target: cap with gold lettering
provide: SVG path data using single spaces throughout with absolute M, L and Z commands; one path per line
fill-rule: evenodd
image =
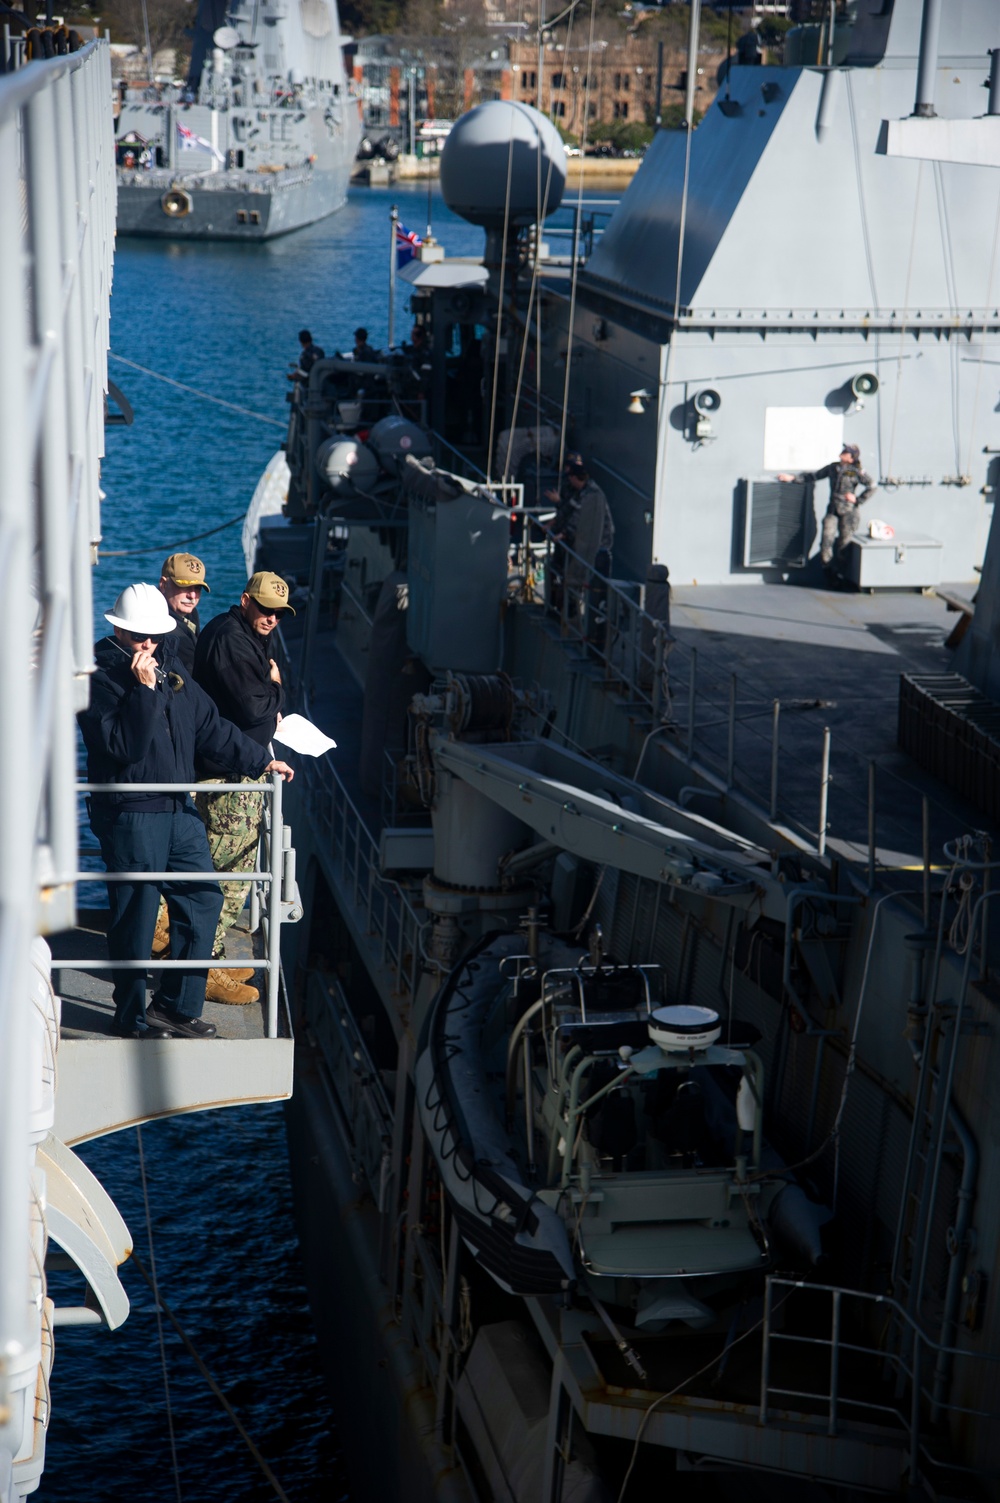
M 210 589 L 205 578 L 206 571 L 204 563 L 198 557 L 185 553 L 175 553 L 166 559 L 161 572 L 161 577 L 180 587 L 200 587 L 210 594 Z
M 254 574 L 247 583 L 245 593 L 260 606 L 266 610 L 286 611 L 292 615 L 296 614 L 289 602 L 289 591 L 287 583 L 275 573 L 263 571 Z

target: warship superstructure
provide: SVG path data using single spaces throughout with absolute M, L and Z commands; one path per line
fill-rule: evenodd
M 427 259 L 412 272 L 414 317 L 427 337 L 368 365 L 321 360 L 294 394 L 287 442 L 260 482 L 244 533 L 247 567 L 275 567 L 295 583 L 300 614 L 281 640 L 283 677 L 339 745 L 295 786 L 306 919 L 295 939 L 297 1061 L 289 1133 L 304 1256 L 359 1499 L 622 1499 L 669 1486 L 677 1496 L 855 1498 L 860 1494 L 971 1499 L 998 1495 L 997 1362 L 999 1358 L 994 849 L 996 532 L 989 533 L 998 432 L 991 396 L 998 28 L 993 4 L 865 0 L 839 9 L 835 38 L 791 36 L 809 65 L 734 68 L 698 131 L 658 137 L 604 234 L 578 204 L 563 254 L 551 254 L 565 167 L 546 121 L 517 105 L 485 105 L 455 125 L 441 164 L 445 198 L 487 231 L 483 265 Z M 896 537 L 878 560 L 863 529 L 840 589 L 823 589 L 816 554 L 821 497 L 807 475 L 856 441 L 886 493 L 876 504 Z M 550 492 L 567 449 L 580 449 L 609 497 L 617 530 L 611 578 L 552 535 Z
M 315 222 L 343 206 L 360 135 L 360 116 L 346 70 L 336 0 L 237 0 L 228 6 L 216 0 L 200 0 L 189 78 L 184 86 L 154 84 L 126 90 L 116 122 L 119 234 L 201 239 L 263 240 Z

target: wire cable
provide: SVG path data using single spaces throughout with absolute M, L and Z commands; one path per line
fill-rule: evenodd
M 147 1281 L 153 1294 L 166 1405 L 166 1416 L 173 1474 L 178 1503 L 183 1503 L 176 1439 L 173 1418 L 162 1316 L 164 1309 L 158 1287 L 151 1215 L 142 1138 L 141 1125 L 136 1125 L 136 1136 L 150 1259 L 151 1275 L 147 1275 L 133 1250 L 134 1259 Z
M 138 549 L 124 550 L 98 550 L 98 558 L 129 557 L 156 554 L 180 550 L 192 542 L 203 539 L 244 521 L 246 514 L 241 514 L 211 529 L 188 537 L 177 542 Z
M 187 393 L 241 415 L 250 417 L 263 423 L 285 429 L 288 424 L 283 420 L 260 414 L 239 404 L 232 403 L 144 366 L 127 358 L 109 352 L 108 359 L 128 367 Z
M 131 1260 L 153 1293 L 156 1303 L 158 1319 L 161 1308 L 173 1327 L 213 1393 L 227 1413 L 278 1498 L 284 1503 L 292 1502 L 249 1434 L 242 1422 L 195 1348 L 170 1307 L 157 1292 L 155 1280 L 147 1270 L 138 1255 L 133 1251 Z

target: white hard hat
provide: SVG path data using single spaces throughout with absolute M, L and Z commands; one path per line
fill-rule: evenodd
M 105 619 L 110 623 L 136 635 L 151 636 L 164 635 L 175 630 L 176 623 L 170 614 L 165 598 L 155 586 L 140 581 L 127 587 L 119 595 L 112 610 L 105 613 Z

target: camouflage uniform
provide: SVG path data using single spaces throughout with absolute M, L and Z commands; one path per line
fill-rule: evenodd
M 195 793 L 195 805 L 204 823 L 213 865 L 217 871 L 250 871 L 256 868 L 264 795 L 258 791 L 233 792 L 213 795 L 204 791 L 211 782 L 234 781 L 234 779 L 210 779 L 200 784 Z M 238 919 L 245 905 L 249 889 L 247 881 L 220 881 L 224 899 L 212 951 L 213 959 L 224 955 L 226 932 Z M 253 783 L 261 780 L 246 777 L 241 781 Z
M 820 556 L 824 567 L 830 566 L 833 560 L 835 539 L 838 566 L 843 560 L 843 554 L 858 526 L 860 505 L 872 495 L 876 488 L 871 476 L 856 462 L 846 464 L 837 461 L 812 474 L 814 480 L 828 478 L 830 482 L 830 500 L 822 523 Z M 856 497 L 854 503 L 844 498 L 851 493 Z

